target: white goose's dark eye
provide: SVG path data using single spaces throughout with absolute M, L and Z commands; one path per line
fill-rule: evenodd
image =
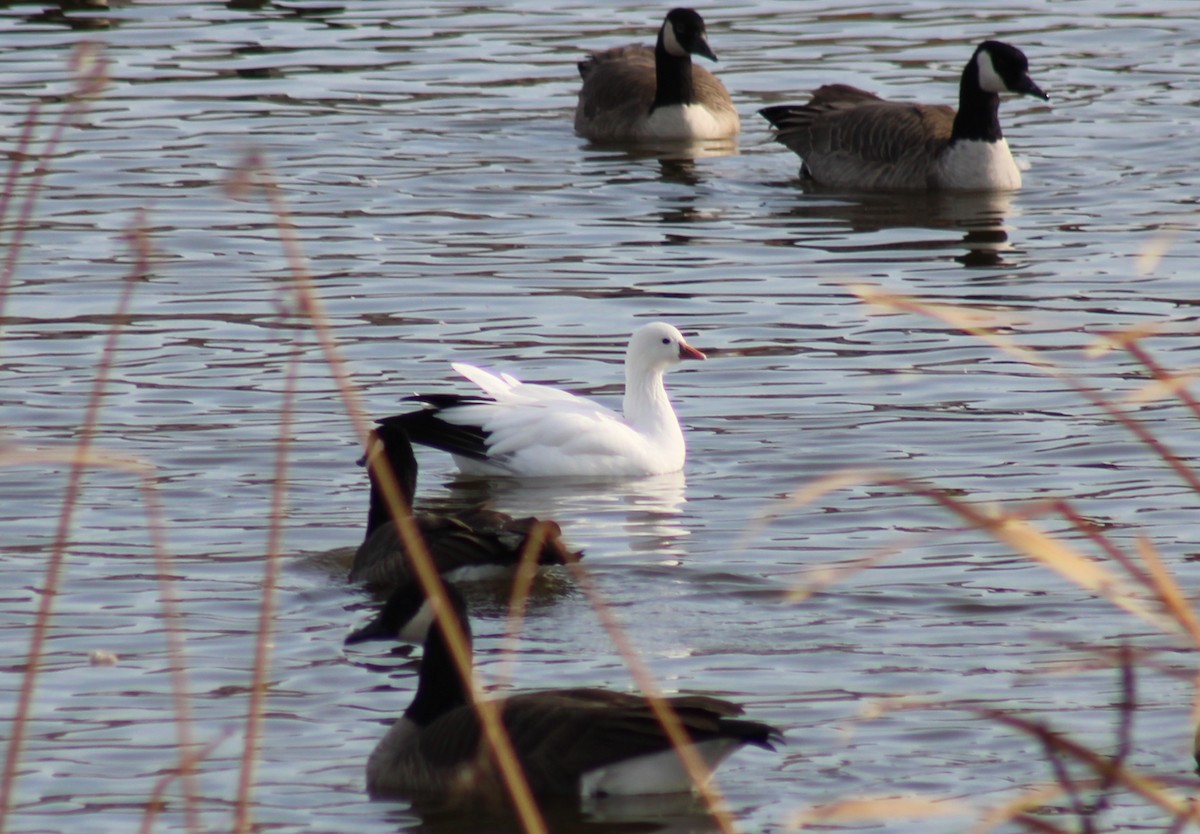
M 664 337 L 661 342 L 665 345 L 670 345 L 671 341 L 669 337 Z

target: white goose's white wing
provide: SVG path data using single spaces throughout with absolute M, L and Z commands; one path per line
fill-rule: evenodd
M 656 462 L 653 446 L 616 412 L 592 400 L 550 386 L 524 383 L 509 374 L 496 374 L 457 362 L 454 369 L 480 387 L 495 402 L 470 402 L 440 411 L 439 418 L 454 425 L 479 427 L 486 435 L 489 463 L 458 460 L 464 471 L 486 474 L 500 470 L 522 475 L 594 476 L 635 475 L 661 470 L 665 463 Z

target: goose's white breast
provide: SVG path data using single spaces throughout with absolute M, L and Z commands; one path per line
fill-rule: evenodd
M 639 131 L 644 138 L 651 139 L 682 140 L 694 139 L 698 140 L 721 139 L 731 136 L 731 131 L 727 116 L 716 115 L 703 104 L 689 104 L 687 105 L 672 105 L 655 108 Z
M 1006 140 L 999 141 L 965 140 L 955 142 L 944 154 L 937 167 L 938 187 L 949 189 L 972 190 L 1011 190 L 1020 188 L 1022 181 L 1021 173 L 1013 158 Z

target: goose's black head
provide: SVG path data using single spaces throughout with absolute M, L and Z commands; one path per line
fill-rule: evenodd
M 714 61 L 718 59 L 707 42 L 705 25 L 701 16 L 690 8 L 675 8 L 668 13 L 659 34 L 659 47 L 673 57 L 680 58 L 690 55 L 699 55 Z
M 972 60 L 976 70 L 978 87 L 986 92 L 996 94 L 1007 92 L 1031 96 L 1048 101 L 1049 97 L 1029 76 L 1028 60 L 1021 50 L 1006 43 L 990 40 L 982 43 L 977 49 Z

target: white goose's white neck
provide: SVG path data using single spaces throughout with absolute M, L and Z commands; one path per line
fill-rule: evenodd
M 683 434 L 676 415 L 669 400 L 663 381 L 664 370 L 628 369 L 626 376 L 626 384 L 623 403 L 624 420 L 652 443 L 660 453 L 672 459 L 678 458 L 680 467 L 685 453 Z

